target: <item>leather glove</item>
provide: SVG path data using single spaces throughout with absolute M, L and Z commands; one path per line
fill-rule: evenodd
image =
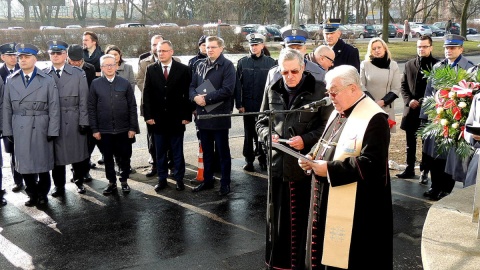
M 79 128 L 78 130 L 81 135 L 83 135 L 87 134 L 88 128 L 88 126 L 80 125 L 79 124 Z
M 8 141 L 12 143 L 14 142 L 14 140 L 13 136 L 7 136 Z
M 47 136 L 47 140 L 48 142 L 52 141 L 58 137 L 59 136 Z

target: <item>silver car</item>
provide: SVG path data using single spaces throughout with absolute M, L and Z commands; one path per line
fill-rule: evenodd
M 415 23 L 411 24 L 411 36 L 413 37 L 417 37 L 417 38 L 423 35 L 432 36 L 432 30 L 428 25 L 424 24 L 418 24 Z

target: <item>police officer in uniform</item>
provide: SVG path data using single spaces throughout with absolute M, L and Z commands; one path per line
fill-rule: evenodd
M 3 102 L 3 98 L 4 86 L 3 80 L 0 80 L 0 137 L 1 135 L 1 127 L 3 126 L 2 121 Z M 1 168 L 0 170 L 0 207 L 6 205 L 7 203 L 5 199 L 4 198 L 5 190 L 4 190 L 2 185 L 3 183 L 3 174 Z M 0 155 L 0 166 L 3 166 L 3 158 L 1 154 Z M 0 146 L 0 154 L 1 152 L 1 144 Z
M 265 55 L 263 51 L 265 38 L 262 34 L 255 33 L 245 36 L 250 45 L 250 55 L 244 57 L 239 60 L 237 65 L 235 95 L 235 104 L 240 113 L 249 112 L 258 112 L 261 104 L 268 72 L 272 67 L 276 65 L 276 61 L 270 57 Z M 259 117 L 255 115 L 247 115 L 243 117 L 245 137 L 244 138 L 243 153 L 246 163 L 242 168 L 247 171 L 254 171 L 253 163 L 255 159 L 255 152 L 259 153 L 259 162 L 261 170 L 266 170 L 266 156 L 260 145 L 255 128 L 255 123 Z
M 287 48 L 296 50 L 301 53 L 304 58 L 304 70 L 308 72 L 318 81 L 324 82 L 325 71 L 316 64 L 306 59 L 305 60 L 306 50 L 306 41 L 308 37 L 308 33 L 300 29 L 290 29 L 282 32 L 282 37 L 284 41 L 283 45 Z M 271 85 L 279 80 L 282 76 L 280 73 L 280 66 L 275 66 L 270 70 L 268 74 L 267 79 L 265 86 L 265 90 Z
M 52 172 L 52 176 L 55 187 L 51 195 L 54 197 L 63 197 L 65 194 L 66 175 L 65 166 L 71 164 L 73 168 L 74 182 L 77 186 L 77 191 L 82 194 L 86 192 L 83 185 L 84 179 L 89 167 L 89 155 L 87 143 L 88 113 L 87 103 L 89 90 L 85 72 L 81 69 L 70 65 L 66 63 L 68 44 L 62 41 L 51 40 L 47 42 L 48 47 L 48 51 L 52 65 L 42 70 L 53 78 L 54 78 L 59 94 L 61 122 L 59 136 L 54 140 L 55 166 Z
M 20 68 L 17 62 L 17 57 L 15 47 L 16 43 L 8 43 L 0 46 L 1 59 L 4 63 L 0 69 L 0 74 L 2 78 L 3 83 L 5 84 L 7 77 L 14 73 L 16 71 L 20 69 Z M 14 185 L 12 189 L 13 192 L 18 192 L 22 190 L 24 186 L 22 175 L 15 170 L 15 162 L 13 142 L 12 142 L 6 137 L 3 138 L 5 152 L 10 154 L 10 160 L 11 170 L 13 177 L 14 181 Z
M 426 166 L 431 169 L 431 188 L 422 195 L 433 200 L 438 200 L 450 194 L 453 189 L 455 184 L 455 180 L 460 181 L 464 181 L 466 174 L 466 169 L 470 160 L 469 158 L 465 159 L 460 159 L 453 148 L 447 154 L 438 155 L 435 138 L 425 138 L 422 151 L 426 154 L 421 157 L 426 159 Z M 444 47 L 445 59 L 435 64 L 433 69 L 444 67 L 449 65 L 456 70 L 460 69 L 468 70 L 476 65 L 462 56 L 463 50 L 464 37 L 459 35 L 449 34 L 444 37 Z M 429 80 L 425 92 L 425 97 L 434 96 L 437 90 L 433 88 Z M 425 113 L 423 106 L 419 114 L 422 120 L 427 121 L 428 117 Z
M 357 48 L 351 45 L 346 43 L 340 38 L 342 33 L 339 28 L 341 19 L 328 19 L 323 25 L 323 32 L 325 44 L 334 50 L 335 54 L 334 63 L 334 67 L 347 64 L 355 67 L 360 72 L 360 61 L 359 52 Z
M 60 125 L 60 111 L 58 91 L 53 78 L 34 66 L 37 60 L 38 48 L 30 44 L 17 44 L 16 48 L 19 61 L 20 70 L 13 73 L 6 83 L 4 92 L 3 127 L 3 135 L 9 137 L 14 141 L 16 169 L 23 176 L 26 186 L 25 190 L 30 199 L 25 204 L 26 206 L 45 205 L 48 201 L 47 195 L 51 185 L 49 172 L 54 166 L 54 150 L 53 139 L 59 135 Z M 35 180 L 38 173 L 38 182 Z

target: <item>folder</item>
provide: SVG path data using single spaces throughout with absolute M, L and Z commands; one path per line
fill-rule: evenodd
M 210 80 L 207 79 L 199 86 L 194 90 L 199 94 L 207 94 L 217 90 L 214 87 L 210 81 Z M 217 107 L 224 102 L 218 102 L 218 103 L 207 105 L 204 107 L 207 112 L 209 112 Z

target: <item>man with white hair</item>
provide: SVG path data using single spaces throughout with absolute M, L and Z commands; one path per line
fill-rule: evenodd
M 387 119 L 388 115 L 372 100 L 363 93 L 358 72 L 353 66 L 343 65 L 337 67 L 326 74 L 327 92 L 332 101 L 334 108 L 322 137 L 307 158 L 297 160 L 304 173 L 313 173 L 307 243 L 306 269 L 368 269 L 374 264 L 376 269 L 393 269 L 393 223 L 390 179 L 387 162 L 390 139 L 390 131 Z M 365 249 L 375 254 L 375 262 L 365 259 Z

